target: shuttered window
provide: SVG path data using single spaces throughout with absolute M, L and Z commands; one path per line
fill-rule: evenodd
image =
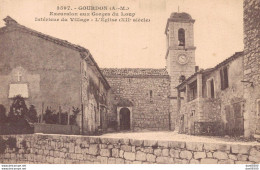
M 226 65 L 225 67 L 221 68 L 220 71 L 221 86 L 222 91 L 223 90 L 225 89 L 229 86 L 228 73 L 228 69 Z

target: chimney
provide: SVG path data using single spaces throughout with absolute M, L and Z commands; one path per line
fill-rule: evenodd
M 6 27 L 7 26 L 17 24 L 17 22 L 9 16 L 8 16 L 4 19 L 3 19 L 5 22 Z
M 199 70 L 199 66 L 195 66 L 195 72 L 198 72 Z

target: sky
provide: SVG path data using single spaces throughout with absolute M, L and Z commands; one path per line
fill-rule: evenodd
M 0 27 L 4 26 L 4 18 L 8 15 L 14 19 L 20 24 L 35 30 L 70 42 L 84 47 L 89 50 L 100 67 L 117 68 L 164 68 L 166 64 L 165 58 L 166 52 L 166 37 L 164 33 L 167 21 L 172 12 L 187 12 L 196 20 L 194 24 L 194 43 L 197 49 L 195 53 L 196 59 L 196 64 L 201 68 L 206 68 L 213 67 L 220 62 L 237 52 L 243 50 L 243 0 L 152 0 L 0 0 Z M 126 6 L 130 8 L 128 12 L 132 13 L 135 12 L 135 18 L 148 18 L 151 22 L 131 22 L 127 23 L 119 22 L 115 23 L 93 22 L 45 22 L 35 21 L 35 17 L 39 18 L 44 17 L 49 17 L 49 11 L 57 12 L 56 7 L 61 6 L 67 6 L 76 7 L 93 5 L 98 6 Z M 88 12 L 86 11 L 81 11 L 77 10 L 77 12 Z M 99 12 L 108 12 L 106 11 L 96 11 Z

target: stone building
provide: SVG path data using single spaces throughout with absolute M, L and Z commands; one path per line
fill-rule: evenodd
M 260 136 L 260 9 L 259 11 L 260 1 L 258 0 L 244 0 L 244 54 L 245 52 L 244 59 L 244 97 L 246 101 L 245 106 L 245 111 L 244 115 L 245 121 L 245 136 L 248 137 L 254 135 L 259 138 Z
M 79 108 L 81 111 L 78 119 L 78 123 L 81 127 L 82 133 L 93 133 L 99 126 L 106 129 L 106 121 L 105 116 L 107 108 L 107 98 L 110 87 L 93 58 L 90 52 L 86 49 L 77 45 L 72 44 L 66 41 L 49 36 L 33 30 L 21 25 L 8 16 L 4 19 L 6 26 L 0 29 L 0 103 L 9 108 L 12 98 L 18 94 L 25 98 L 27 105 L 34 105 L 39 115 L 44 113 L 47 107 L 51 107 L 56 111 L 60 109 L 65 112 L 66 111 L 72 113 L 72 107 Z
M 64 110 L 70 110 L 72 106 L 80 108 L 81 112 L 78 121 L 83 134 L 90 134 L 100 129 L 106 130 L 108 126 L 120 130 L 178 130 L 183 133 L 192 134 L 215 134 L 244 135 L 248 137 L 255 134 L 259 134 L 260 117 L 259 56 L 259 0 L 244 0 L 245 48 L 244 52 L 238 52 L 213 68 L 199 71 L 195 63 L 195 53 L 193 25 L 195 21 L 188 13 L 172 13 L 168 19 L 165 30 L 167 48 L 165 57 L 166 63 L 166 68 L 157 69 L 129 68 L 106 68 L 100 69 L 87 49 L 53 37 L 43 34 L 20 25 L 10 17 L 5 18 L 6 26 L 0 29 L 0 103 L 8 107 L 13 96 L 19 94 L 26 98 L 26 103 L 35 105 L 39 115 L 48 106 L 55 108 L 60 107 Z
M 170 101 L 171 125 L 171 130 L 174 130 L 177 118 L 177 91 L 176 86 L 185 79 L 190 76 L 195 72 L 195 52 L 196 48 L 194 45 L 194 34 L 193 25 L 195 21 L 189 14 L 182 12 L 184 13 L 172 13 L 167 21 L 165 32 L 167 43 L 166 42 L 167 47 L 166 56 L 165 55 L 166 63 L 166 68 L 168 73 L 170 77 L 170 92 L 169 97 Z
M 141 130 L 168 130 L 170 125 L 170 114 L 169 110 L 170 106 L 169 93 L 169 89 L 170 85 L 169 76 L 166 70 L 164 69 L 115 69 L 111 68 L 111 69 L 106 68 L 101 70 L 111 86 L 110 107 L 108 114 L 109 118 L 109 123 L 113 121 L 117 122 L 117 130 L 132 130 L 136 131 Z
M 116 118 L 118 129 L 145 130 L 175 130 L 175 125 L 177 113 L 177 93 L 176 86 L 187 77 L 191 76 L 195 71 L 195 53 L 193 25 L 195 21 L 189 14 L 182 12 L 184 13 L 172 13 L 167 21 L 165 32 L 167 43 L 166 42 L 167 48 L 165 59 L 166 59 L 166 69 L 144 69 L 140 68 L 134 69 L 102 69 L 102 71 L 111 86 L 111 102 L 109 112 L 112 120 Z M 125 129 L 124 125 L 125 118 L 128 123 Z
M 199 71 L 187 79 L 177 87 L 178 91 L 178 119 L 179 130 L 181 133 L 194 134 L 214 134 L 235 135 L 247 137 L 253 137 L 260 138 L 260 68 L 260 58 L 259 53 L 260 45 L 259 41 L 260 33 L 259 34 L 260 26 L 260 10 L 259 12 L 260 1 L 256 0 L 244 0 L 244 51 L 235 54 L 213 68 Z M 181 93 L 184 93 L 184 100 L 181 100 Z
M 193 34 L 193 24 L 195 22 L 188 13 L 172 13 L 170 17 L 167 21 L 165 32 L 167 41 L 167 49 L 165 58 L 167 63 L 166 68 L 158 69 L 102 69 L 102 72 L 87 49 L 70 43 L 66 41 L 51 37 L 20 25 L 16 21 L 9 17 L 5 18 L 6 26 L 0 29 L 0 50 L 4 52 L 0 54 L 1 67 L 0 74 L 1 87 L 0 102 L 8 107 L 12 97 L 19 94 L 26 98 L 27 103 L 35 105 L 39 114 L 44 111 L 47 106 L 51 106 L 56 109 L 60 107 L 64 110 L 70 110 L 72 106 L 77 107 L 81 109 L 81 115 L 78 119 L 78 123 L 84 133 L 91 133 L 95 131 L 99 128 L 105 129 L 109 126 L 115 126 L 119 130 L 164 130 L 175 129 L 175 125 L 177 105 L 177 92 L 175 88 L 180 82 L 191 75 L 195 72 L 195 51 Z M 110 84 L 112 88 L 110 92 Z
M 180 133 L 184 133 L 196 135 L 237 135 L 239 136 L 244 134 L 244 120 L 243 113 L 245 101 L 243 97 L 243 73 L 243 69 L 237 69 L 243 67 L 243 52 L 238 52 L 232 56 L 217 65 L 213 68 L 199 71 L 189 77 L 179 85 L 177 86 L 178 92 L 178 102 L 179 106 L 178 110 L 179 114 L 178 119 Z M 180 97 L 183 92 L 184 99 L 183 101 Z

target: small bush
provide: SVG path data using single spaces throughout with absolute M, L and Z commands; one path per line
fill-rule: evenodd
M 76 125 L 77 123 L 76 124 L 76 119 L 81 110 L 78 108 L 72 107 L 72 109 L 73 115 L 70 115 L 70 125 Z
M 0 135 L 0 154 L 3 154 L 5 152 L 6 146 L 6 142 Z
M 18 117 L 23 117 L 28 113 L 28 109 L 25 103 L 25 102 L 24 98 L 19 95 L 17 96 L 12 99 L 13 101 L 12 105 L 10 106 L 10 110 L 9 115 L 8 115 L 11 120 L 14 119 L 16 119 Z
M 34 105 L 30 105 L 27 116 L 29 117 L 27 118 L 31 121 L 30 122 L 34 123 L 38 122 L 37 112 Z
M 55 115 L 55 110 L 52 110 L 50 106 L 50 109 L 48 106 L 47 108 L 44 115 L 43 120 L 46 122 L 44 123 L 51 124 L 57 124 L 58 122 L 58 118 L 56 114 Z
M 7 123 L 0 127 L 2 132 L 0 132 L 2 134 L 24 134 L 33 133 L 33 129 L 28 122 L 29 121 L 28 114 L 28 110 L 24 100 L 21 96 L 18 95 L 12 99 L 13 101 L 12 105 L 11 105 L 9 114 L 7 118 Z

